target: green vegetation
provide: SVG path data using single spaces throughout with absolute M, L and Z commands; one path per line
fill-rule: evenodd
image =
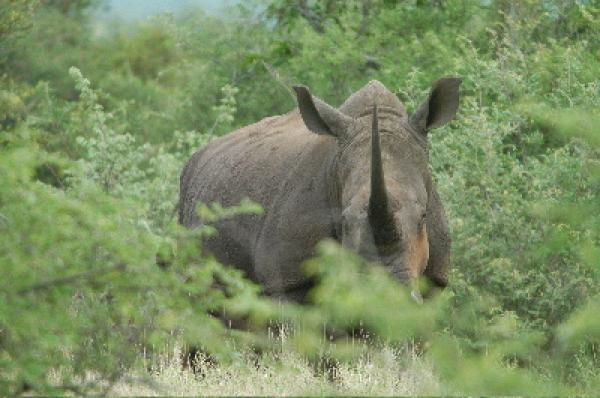
M 177 380 L 178 366 L 172 362 L 164 373 L 147 363 L 160 361 L 162 350 L 175 344 L 199 345 L 212 356 L 203 365 L 207 380 L 220 371 L 254 383 L 265 374 L 295 384 L 290 393 L 543 394 L 590 394 L 600 390 L 600 160 L 600 40 L 600 1 L 522 1 L 254 0 L 232 9 L 227 18 L 210 17 L 199 12 L 176 17 L 163 16 L 132 26 L 116 25 L 100 33 L 89 16 L 98 1 L 78 0 L 43 1 L 20 0 L 0 4 L 0 369 L 0 395 L 73 392 L 80 394 L 126 391 L 138 374 L 153 392 L 147 367 L 159 372 L 159 381 Z M 305 267 L 319 282 L 308 307 L 274 303 L 259 296 L 259 289 L 237 272 L 202 256 L 199 238 L 213 232 L 210 221 L 261 209 L 249 201 L 227 210 L 215 204 L 198 209 L 208 224 L 199 231 L 182 230 L 175 219 L 180 169 L 192 153 L 215 137 L 267 116 L 285 113 L 295 106 L 289 87 L 300 82 L 334 105 L 373 78 L 398 93 L 410 111 L 423 99 L 431 82 L 444 74 L 463 77 L 461 104 L 457 120 L 431 134 L 430 163 L 449 217 L 453 239 L 451 286 L 419 307 L 379 270 L 328 241 Z M 282 393 L 282 389 L 249 389 L 240 383 L 240 390 L 201 385 L 187 394 Z M 336 380 L 312 374 L 314 364 L 338 362 Z M 284 337 L 269 337 L 269 321 L 290 325 Z M 409 377 L 413 387 L 373 373 L 373 369 Z M 366 329 L 373 335 L 366 341 L 348 336 L 352 329 Z M 244 322 L 244 331 L 228 328 L 227 317 Z

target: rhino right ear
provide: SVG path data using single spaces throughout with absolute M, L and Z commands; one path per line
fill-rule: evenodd
M 445 77 L 437 80 L 433 85 L 428 98 L 410 118 L 411 124 L 416 127 L 419 131 L 426 132 L 427 130 L 437 128 L 442 126 L 454 118 L 458 109 L 459 103 L 459 87 L 462 80 L 456 77 Z
M 298 107 L 303 120 L 307 128 L 314 133 L 322 135 L 329 135 L 337 137 L 342 136 L 347 129 L 353 119 L 326 103 L 311 95 L 309 90 L 306 86 L 298 85 L 293 87 L 297 96 Z

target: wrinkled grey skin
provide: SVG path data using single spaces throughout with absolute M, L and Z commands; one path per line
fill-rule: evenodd
M 299 109 L 282 116 L 270 117 L 220 138 L 194 154 L 183 170 L 180 188 L 179 223 L 194 228 L 202 224 L 195 212 L 196 203 L 220 202 L 224 206 L 236 205 L 246 197 L 261 204 L 265 210 L 264 215 L 246 215 L 220 222 L 217 226 L 218 234 L 205 242 L 204 247 L 222 262 L 244 270 L 249 277 L 263 286 L 267 294 L 299 301 L 311 285 L 301 270 L 301 263 L 314 255 L 315 244 L 326 238 L 332 238 L 370 260 L 379 262 L 402 282 L 411 283 L 423 274 L 439 287 L 447 284 L 450 242 L 446 217 L 428 169 L 427 134 L 429 130 L 443 125 L 454 117 L 458 107 L 458 89 L 461 79 L 448 77 L 436 80 L 427 99 L 415 113 L 409 116 L 400 101 L 378 81 L 372 81 L 348 98 L 338 110 L 312 96 L 305 86 L 295 86 Z

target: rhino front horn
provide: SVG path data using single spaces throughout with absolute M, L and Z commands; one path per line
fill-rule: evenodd
M 383 165 L 378 124 L 378 115 L 377 104 L 373 108 L 372 125 L 371 156 L 371 189 L 369 201 L 369 219 L 373 233 L 376 245 L 383 245 L 397 239 L 398 235 L 392 214 L 391 215 L 388 208 L 387 193 L 385 185 Z

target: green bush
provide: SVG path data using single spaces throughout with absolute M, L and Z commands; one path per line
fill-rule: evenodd
M 600 104 L 599 63 L 600 4 L 596 1 L 403 1 L 270 1 L 242 3 L 225 18 L 190 12 L 186 16 L 160 17 L 132 26 L 114 24 L 110 33 L 94 31 L 87 1 L 19 1 L 0 6 L 0 267 L 0 391 L 4 394 L 74 392 L 78 394 L 105 392 L 141 359 L 139 353 L 179 338 L 207 349 L 220 360 L 235 360 L 243 346 L 270 347 L 262 329 L 254 327 L 272 320 L 293 324 L 289 340 L 294 349 L 314 360 L 354 361 L 365 352 L 354 345 L 347 331 L 362 327 L 374 332 L 373 345 L 413 342 L 433 364 L 447 394 L 583 394 L 598 391 L 598 312 L 600 240 L 598 108 Z M 447 210 L 453 237 L 451 286 L 422 306 L 415 306 L 383 272 L 331 243 L 324 243 L 306 269 L 320 282 L 311 294 L 312 306 L 281 305 L 257 297 L 260 289 L 244 280 L 242 274 L 202 256 L 199 237 L 213 232 L 209 225 L 198 231 L 184 231 L 174 224 L 179 172 L 193 151 L 230 130 L 295 107 L 291 84 L 306 83 L 315 94 L 336 105 L 372 78 L 384 82 L 412 111 L 425 97 L 432 80 L 451 73 L 463 77 L 458 119 L 430 135 L 430 166 Z M 199 207 L 207 223 L 245 211 L 260 211 L 254 203 L 242 203 L 239 208 L 223 209 L 217 203 Z M 223 312 L 249 322 L 246 332 L 228 330 L 214 314 Z M 339 337 L 333 342 L 323 337 L 324 332 Z
M 225 358 L 232 353 L 221 341 L 232 332 L 210 314 L 243 298 L 249 312 L 255 306 L 268 309 L 256 299 L 257 288 L 244 281 L 239 272 L 224 268 L 211 259 L 201 259 L 196 242 L 208 229 L 192 233 L 174 230 L 162 236 L 156 235 L 140 224 L 146 215 L 133 198 L 117 199 L 106 194 L 100 186 L 88 183 L 66 192 L 38 181 L 35 170 L 52 162 L 62 162 L 30 146 L 17 146 L 3 151 L 0 157 L 0 227 L 3 238 L 0 244 L 0 259 L 3 275 L 0 285 L 0 391 L 11 396 L 29 390 L 52 393 L 70 390 L 79 393 L 98 392 L 120 379 L 126 370 L 139 361 L 142 349 L 149 349 L 173 338 L 173 331 L 180 333 L 184 341 L 199 343 L 215 354 Z M 239 342 L 260 344 L 260 336 L 248 335 Z M 168 260 L 168 266 L 157 266 L 157 257 Z M 222 216 L 214 211 L 209 213 L 213 218 Z M 241 212 L 254 209 L 247 206 Z

